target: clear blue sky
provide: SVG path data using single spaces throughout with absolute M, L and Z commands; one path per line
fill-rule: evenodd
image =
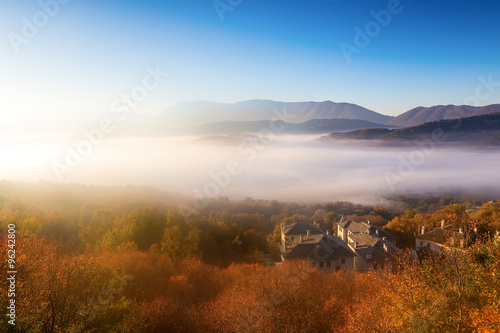
M 211 0 L 167 0 L 157 1 L 73 0 L 59 6 L 57 13 L 44 22 L 39 1 L 3 0 L 0 5 L 0 121 L 12 119 L 67 119 L 92 117 L 108 111 L 112 102 L 141 82 L 147 67 L 159 66 L 170 74 L 161 86 L 150 93 L 136 111 L 157 113 L 178 102 L 203 100 L 230 102 L 253 99 L 270 99 L 284 101 L 328 100 L 355 103 L 381 113 L 396 115 L 418 105 L 462 104 L 467 97 L 474 94 L 480 76 L 500 82 L 500 29 L 498 23 L 500 5 L 498 1 L 478 1 L 400 0 L 400 13 L 391 15 L 391 22 L 384 27 L 347 62 L 340 48 L 341 42 L 354 45 L 355 26 L 364 30 L 367 23 L 374 20 L 370 12 L 388 9 L 388 1 L 368 0 L 241 0 L 224 0 L 220 2 L 238 4 L 220 18 Z M 19 44 L 17 53 L 12 44 L 12 35 L 23 36 L 24 17 L 33 23 L 35 15 L 42 23 L 37 33 Z M 500 86 L 487 97 L 481 100 L 482 105 L 500 103 Z

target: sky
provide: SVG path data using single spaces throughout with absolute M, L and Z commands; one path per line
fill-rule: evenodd
M 475 96 L 482 79 L 493 82 L 476 100 L 481 105 L 500 103 L 500 75 L 498 18 L 500 7 L 499 1 L 349 0 L 171 0 L 146 1 L 48 0 L 32 1 L 2 0 L 0 4 L 0 122 L 93 119 L 110 112 L 115 101 L 147 84 L 147 96 L 134 105 L 133 111 L 157 114 L 182 101 L 210 101 L 227 103 L 255 99 L 270 99 L 280 101 L 318 101 L 351 102 L 383 114 L 397 115 L 417 106 L 461 104 Z M 164 75 L 155 83 L 149 76 L 156 71 Z

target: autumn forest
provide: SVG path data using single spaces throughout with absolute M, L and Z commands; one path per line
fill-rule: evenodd
M 37 184 L 2 182 L 0 188 L 1 263 L 2 277 L 16 265 L 15 297 L 16 325 L 8 325 L 9 316 L 1 316 L 2 331 L 19 332 L 498 332 L 500 328 L 500 242 L 494 235 L 500 228 L 500 201 L 466 201 L 450 198 L 398 196 L 386 199 L 381 205 L 362 205 L 345 202 L 329 202 L 313 204 L 258 200 L 250 198 L 234 201 L 223 197 L 210 200 L 194 215 L 182 209 L 185 198 L 143 187 L 92 187 L 41 182 Z M 280 222 L 318 222 L 322 229 L 334 232 L 336 224 L 342 216 L 349 220 L 368 221 L 397 237 L 400 251 L 393 259 L 391 268 L 365 273 L 349 271 L 321 272 L 306 261 L 288 261 L 276 266 L 280 259 Z M 469 246 L 416 260 L 412 256 L 416 233 L 422 225 L 430 230 L 439 226 L 443 220 L 464 230 L 476 230 L 479 238 Z M 0 280 L 2 309 L 9 307 L 8 289 L 10 281 L 4 277 Z M 15 226 L 15 262 L 7 260 L 10 253 Z

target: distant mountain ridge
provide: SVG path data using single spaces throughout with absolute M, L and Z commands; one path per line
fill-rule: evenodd
M 225 121 L 248 121 L 269 120 L 276 116 L 274 109 L 279 113 L 286 113 L 290 116 L 283 120 L 293 123 L 300 123 L 314 119 L 351 119 L 364 120 L 372 123 L 381 124 L 385 124 L 393 118 L 392 116 L 383 115 L 355 104 L 345 103 L 336 103 L 331 101 L 317 102 L 278 102 L 270 100 L 251 100 L 247 101 L 228 104 L 209 102 L 187 102 L 179 103 L 167 109 L 163 114 L 166 117 L 175 119 L 185 124 L 196 125 Z
M 434 130 L 442 131 L 446 137 L 445 141 L 450 142 L 489 144 L 500 145 L 500 113 L 495 113 L 486 115 L 469 117 L 460 119 L 443 120 L 439 121 L 431 122 L 415 126 L 391 130 L 382 128 L 376 129 L 364 129 L 341 133 L 332 133 L 319 139 L 324 142 L 343 140 L 378 140 L 395 143 L 427 138 L 432 138 Z
M 415 126 L 430 122 L 442 120 L 463 118 L 483 115 L 500 112 L 500 103 L 481 107 L 476 107 L 465 105 L 455 106 L 457 105 L 441 105 L 429 107 L 417 107 L 406 112 L 386 122 L 386 125 L 405 127 Z
M 314 119 L 299 123 L 291 123 L 280 120 L 273 122 L 273 126 L 279 129 L 276 134 L 324 134 L 334 132 L 343 132 L 366 128 L 394 128 L 393 126 L 381 125 L 363 120 L 351 119 Z M 271 127 L 270 120 L 260 120 L 258 121 L 226 121 L 213 123 L 186 129 L 187 133 L 199 135 L 218 134 L 239 133 L 244 132 L 254 133 Z

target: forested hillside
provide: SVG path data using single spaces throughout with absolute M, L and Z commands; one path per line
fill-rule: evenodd
M 16 289 L 17 320 L 14 332 L 307 332 L 410 332 L 421 331 L 496 332 L 500 327 L 500 244 L 492 237 L 500 225 L 500 202 L 464 202 L 436 197 L 418 198 L 397 197 L 392 200 L 393 207 L 367 206 L 343 202 L 308 204 L 255 200 L 232 201 L 225 198 L 214 199 L 196 215 L 183 215 L 175 196 L 145 188 L 100 188 L 46 184 L 3 183 L 0 216 L 2 271 L 8 272 L 8 229 L 15 225 L 17 282 Z M 332 228 L 341 216 L 355 220 L 371 222 L 398 236 L 401 248 L 411 247 L 415 230 L 422 224 L 433 229 L 444 219 L 451 224 L 465 228 L 477 227 L 481 237 L 473 247 L 449 252 L 446 259 L 436 256 L 419 263 L 402 251 L 390 270 L 373 273 L 339 272 L 326 274 L 303 262 L 284 263 L 279 267 L 269 264 L 279 259 L 279 222 L 318 221 L 324 230 Z M 1 279 L 1 290 L 7 290 L 8 281 Z M 2 292 L 1 303 L 7 307 L 6 293 Z M 0 325 L 5 328 L 9 317 L 2 317 Z
M 319 140 L 325 142 L 343 140 L 381 140 L 385 142 L 394 144 L 408 142 L 419 139 L 427 139 L 431 138 L 439 143 L 447 142 L 467 144 L 478 144 L 497 145 L 500 141 L 500 113 L 487 114 L 489 115 L 475 116 L 459 119 L 435 121 L 409 127 L 391 130 L 384 128 L 375 129 L 370 128 L 341 133 L 331 133 L 330 135 L 321 137 Z

